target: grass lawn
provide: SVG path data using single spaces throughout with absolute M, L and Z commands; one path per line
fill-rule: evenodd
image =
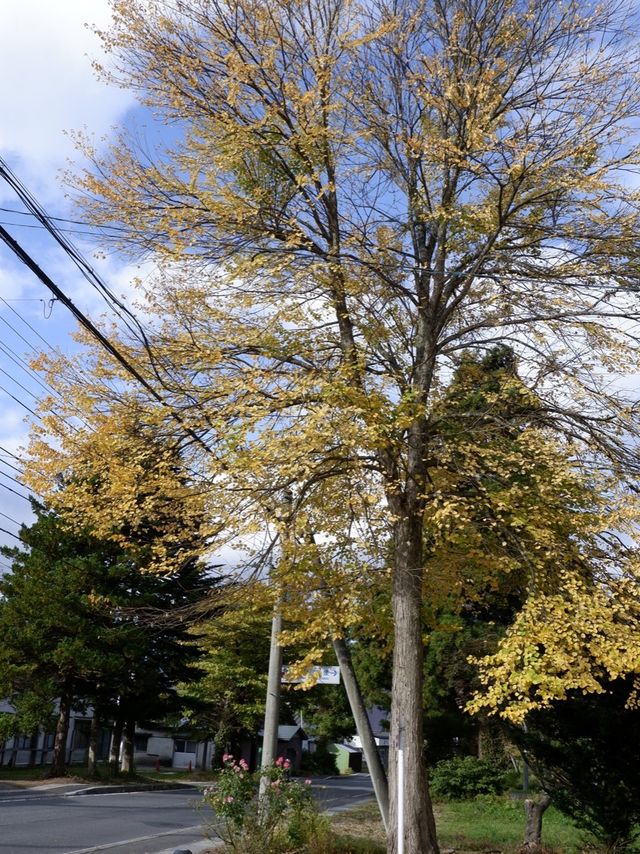
M 357 854 L 382 854 L 386 851 L 385 836 L 376 803 L 372 803 L 357 807 L 334 814 L 331 818 L 331 823 L 342 851 Z
M 69 780 L 106 783 L 147 782 L 161 782 L 166 783 L 186 781 L 210 781 L 215 779 L 217 775 L 213 772 L 195 771 L 191 773 L 186 770 L 170 770 L 157 772 L 153 769 L 137 769 L 134 775 L 113 775 L 106 763 L 97 763 L 97 778 L 88 778 L 86 765 L 73 765 L 68 768 L 66 776 Z M 49 765 L 33 767 L 0 768 L 0 780 L 6 783 L 28 781 L 42 781 L 47 777 L 49 770 Z
M 456 854 L 475 854 L 475 852 L 515 854 L 521 850 L 524 831 L 524 809 L 521 801 L 504 798 L 487 797 L 468 801 L 435 803 L 435 810 L 439 841 L 442 850 L 455 849 Z M 352 849 L 374 854 L 384 851 L 384 835 L 375 802 L 332 816 L 332 825 L 343 840 L 358 840 L 367 847 Z M 552 807 L 544 813 L 542 840 L 545 851 L 549 854 L 581 854 L 586 851 L 594 852 L 598 849 L 587 844 L 582 832 L 575 828 L 572 822 Z
M 41 766 L 23 768 L 21 767 L 16 768 L 0 767 L 0 781 L 12 782 L 13 781 L 40 781 L 46 778 L 50 766 L 45 765 Z M 85 765 L 71 765 L 67 772 L 70 777 L 76 778 L 82 778 L 86 776 L 87 769 Z
M 435 808 L 439 840 L 442 848 L 454 848 L 458 851 L 485 851 L 516 852 L 521 848 L 524 834 L 524 808 L 521 801 L 504 798 L 480 798 L 466 801 L 436 803 Z M 546 850 L 566 854 L 576 854 L 585 850 L 582 832 L 576 829 L 572 822 L 551 806 L 545 812 L 543 820 L 542 842 Z

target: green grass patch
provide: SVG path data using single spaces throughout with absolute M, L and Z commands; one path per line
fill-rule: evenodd
M 525 816 L 522 800 L 503 796 L 482 796 L 472 800 L 439 802 L 434 805 L 440 849 L 455 849 L 458 854 L 471 854 L 475 852 L 499 852 L 503 854 L 514 854 L 521 851 L 524 836 Z M 361 844 L 363 848 L 351 847 L 343 850 L 375 854 L 384 853 L 384 834 L 375 801 L 332 816 L 332 825 L 336 832 L 337 839 L 342 840 L 348 845 Z M 587 845 L 584 834 L 570 820 L 551 806 L 544 814 L 542 840 L 544 850 L 550 854 L 582 854 L 587 850 L 597 852 L 597 846 Z
M 113 773 L 107 762 L 100 762 L 97 767 L 95 776 L 89 778 L 86 765 L 72 765 L 68 767 L 66 775 L 70 780 L 102 783 L 123 784 L 137 782 L 156 782 L 167 783 L 187 781 L 214 781 L 217 775 L 213 772 L 194 771 L 190 773 L 186 770 L 170 770 L 157 772 L 153 769 L 138 769 L 132 774 Z M 34 767 L 0 768 L 0 781 L 10 782 L 45 781 L 49 775 L 50 765 L 43 765 Z
M 490 850 L 504 852 L 516 852 L 521 848 L 524 834 L 525 816 L 522 801 L 505 797 L 480 797 L 472 800 L 441 802 L 435 805 L 436 821 L 441 848 L 454 848 L 459 851 L 477 851 Z M 585 850 L 584 835 L 569 819 L 551 806 L 545 811 L 543 820 L 542 843 L 547 850 L 565 854 L 578 854 Z
M 46 765 L 32 767 L 18 767 L 16 768 L 0 767 L 0 779 L 8 782 L 17 781 L 24 781 L 45 780 L 49 773 L 50 766 Z M 66 774 L 71 777 L 82 777 L 86 776 L 87 770 L 86 765 L 71 765 Z
M 386 851 L 385 836 L 376 803 L 372 802 L 336 813 L 330 817 L 332 829 L 335 833 L 335 854 L 382 854 Z

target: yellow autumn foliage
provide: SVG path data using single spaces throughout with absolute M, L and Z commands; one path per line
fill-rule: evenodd
M 115 1 L 113 26 L 101 35 L 110 58 L 105 74 L 130 89 L 176 132 L 155 150 L 124 130 L 106 153 L 79 136 L 88 167 L 68 176 L 84 211 L 113 248 L 158 265 L 142 289 L 147 341 L 120 335 L 119 344 L 165 403 L 161 407 L 95 352 L 81 368 L 49 364 L 63 391 L 62 422 L 52 413 L 45 425 L 55 440 L 36 435 L 29 479 L 55 503 L 54 475 L 82 464 L 83 444 L 105 417 L 92 460 L 105 470 L 125 411 L 175 442 L 210 523 L 211 547 L 240 542 L 248 553 L 246 568 L 260 574 L 274 557 L 274 580 L 319 638 L 366 616 L 379 591 L 389 605 L 381 624 L 393 633 L 392 745 L 405 725 L 408 826 L 407 854 L 435 851 L 422 758 L 421 692 L 424 615 L 448 595 L 477 595 L 484 585 L 522 584 L 529 598 L 528 618 L 583 600 L 572 588 L 579 565 L 594 567 L 599 608 L 613 602 L 615 572 L 633 577 L 623 550 L 612 545 L 618 532 L 627 537 L 635 525 L 640 429 L 637 405 L 616 375 L 640 367 L 635 298 L 639 272 L 640 194 L 624 177 L 640 171 L 640 149 L 635 141 L 640 102 L 636 37 L 620 5 L 542 0 L 364 2 L 354 0 Z M 486 352 L 500 342 L 518 354 L 520 376 L 537 401 L 536 409 L 503 446 L 468 431 L 450 431 L 439 408 L 465 351 Z M 135 476 L 115 468 L 112 493 L 95 512 L 104 528 L 135 513 Z M 617 622 L 602 612 L 600 625 L 616 643 Z M 554 685 L 524 697 L 545 703 Z M 590 668 L 608 667 L 603 644 Z

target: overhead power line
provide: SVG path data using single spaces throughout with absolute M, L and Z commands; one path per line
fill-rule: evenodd
M 63 393 L 43 381 L 39 375 L 30 365 L 5 343 L 0 342 L 0 350 L 21 370 L 29 375 L 31 379 L 38 383 L 47 394 L 63 398 Z M 31 349 L 37 352 L 37 347 L 20 333 L 9 321 L 0 316 L 0 320 Z M 15 315 L 44 342 L 47 347 L 53 352 L 54 348 L 34 329 L 22 315 L 10 306 L 8 306 Z M 50 412 L 74 430 L 78 429 L 51 406 Z M 83 424 L 88 425 L 81 411 L 76 407 L 76 416 Z M 40 403 L 42 402 L 30 390 L 20 386 Z M 10 377 L 17 385 L 21 385 L 14 377 Z M 7 304 L 7 301 L 0 297 L 0 302 Z
M 22 482 L 16 478 L 9 474 L 1 470 L 0 471 L 0 475 L 9 479 L 21 486 L 23 486 Z
M 86 221 L 49 215 L 46 217 L 52 221 L 83 226 L 86 227 L 92 227 L 91 223 Z M 24 211 L 13 208 L 3 207 L 0 207 L 0 212 L 23 216 L 33 216 L 32 211 Z M 98 226 L 93 226 L 96 230 L 126 231 L 123 226 L 107 225 L 102 225 Z
M 30 503 L 31 499 L 27 496 L 19 492 L 6 484 L 0 482 L 0 488 L 3 488 L 8 491 L 12 493 L 26 501 Z
M 135 378 L 160 402 L 161 398 L 153 388 L 137 370 L 69 298 L 60 289 L 10 234 L 0 224 L 0 238 L 14 253 L 54 295 L 61 302 L 69 309 L 74 316 L 100 343 L 127 372 Z
M 215 452 L 199 433 L 185 422 L 180 411 L 161 395 L 119 349 L 90 320 L 40 267 L 22 246 L 0 224 L 0 238 L 25 265 L 72 314 L 76 319 L 125 370 L 134 379 L 164 408 L 186 436 L 210 454 Z M 162 380 L 156 367 L 157 361 L 141 324 L 132 312 L 118 300 L 82 256 L 57 230 L 37 201 L 11 171 L 5 162 L 0 157 L 0 177 L 9 184 L 30 212 L 43 224 L 80 270 L 93 287 L 97 287 L 118 316 L 122 319 L 121 310 L 135 323 L 135 329 L 125 320 L 128 329 L 141 340 L 150 360 L 150 365 L 162 386 Z M 18 403 L 37 417 L 37 413 L 15 398 Z M 26 323 L 20 315 L 0 297 L 3 303 Z M 43 340 L 39 333 L 27 324 Z
M 2 516 L 15 524 L 19 526 L 21 526 L 23 523 L 20 522 L 7 514 L 1 511 L 0 512 L 0 516 Z
M 4 392 L 8 396 L 11 398 L 22 407 L 31 414 L 38 418 L 39 417 L 35 410 L 26 404 L 4 387 L 5 386 L 0 385 L 0 391 Z
M 102 297 L 127 327 L 131 333 L 143 343 L 151 355 L 147 338 L 143 325 L 133 312 L 119 299 L 74 245 L 67 239 L 31 193 L 12 171 L 6 162 L 0 156 L 0 176 L 13 190 L 32 216 L 40 223 L 63 250 L 88 282 Z
M 168 410 L 172 418 L 180 425 L 187 435 L 204 448 L 209 453 L 211 449 L 199 434 L 185 424 L 181 416 L 153 387 L 119 350 L 89 319 L 37 264 L 20 244 L 8 233 L 4 227 L 0 225 L 0 238 L 14 253 L 19 259 L 70 311 L 81 324 L 121 366 L 147 390 L 156 401 Z M 25 405 L 18 401 L 23 406 L 28 409 Z
M 45 225 L 20 222 L 13 222 L 2 220 L 2 224 L 23 229 L 33 229 L 43 231 L 50 231 Z M 88 230 L 69 228 L 62 228 L 58 227 L 57 230 L 61 233 L 79 235 L 85 235 L 94 236 L 95 232 Z
M 0 351 L 4 353 L 18 368 L 29 376 L 34 380 L 49 394 L 54 394 L 60 397 L 60 393 L 45 383 L 36 372 L 29 366 L 27 362 L 23 359 L 13 350 L 5 344 L 0 341 Z
M 1 445 L 0 446 L 0 451 L 1 451 L 10 456 L 19 462 L 22 462 L 22 459 L 16 454 L 11 451 L 5 447 Z
M 11 468 L 12 469 L 20 474 L 23 474 L 22 470 L 16 466 L 11 463 L 10 463 L 5 460 L 0 458 L 0 464 L 4 465 Z
M 8 301 L 1 297 L 0 298 L 0 302 L 6 305 L 8 309 L 19 318 L 44 344 L 47 348 L 53 351 L 55 348 L 18 312 L 10 305 Z M 35 349 L 32 343 L 25 338 L 13 327 L 4 318 L 0 318 L 8 326 L 32 349 Z

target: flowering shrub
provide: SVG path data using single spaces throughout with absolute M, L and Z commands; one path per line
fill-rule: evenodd
M 237 761 L 226 753 L 222 760 L 224 765 L 216 786 L 204 790 L 204 802 L 214 810 L 215 818 L 211 825 L 213 830 L 225 843 L 230 851 L 245 854 L 285 854 L 289 852 L 307 852 L 309 841 L 327 833 L 326 821 L 319 816 L 312 798 L 309 779 L 303 785 L 289 778 L 290 762 L 280 757 L 273 766 L 250 773 L 246 761 L 241 759 Z M 261 779 L 263 779 L 263 793 L 259 795 Z

